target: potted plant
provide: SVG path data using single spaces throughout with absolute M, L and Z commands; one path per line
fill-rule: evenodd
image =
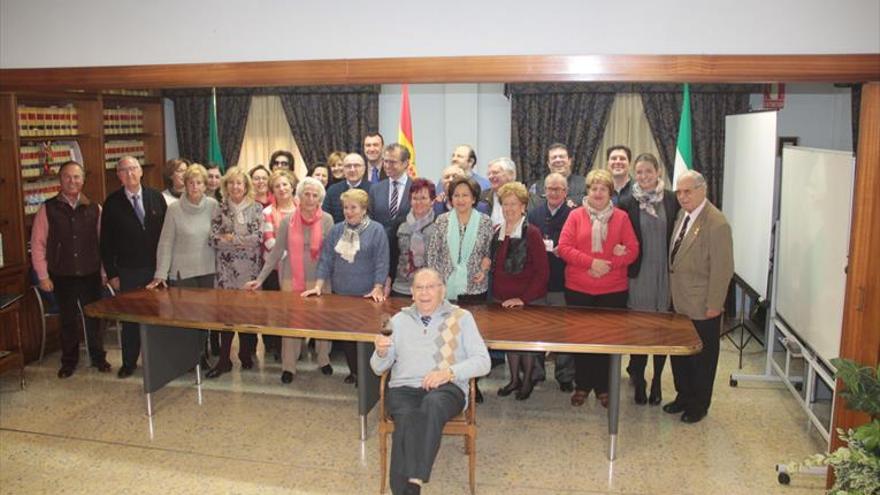
M 880 365 L 875 369 L 864 367 L 851 360 L 836 358 L 831 361 L 837 370 L 836 377 L 842 380 L 844 387 L 840 392 L 840 396 L 846 399 L 848 408 L 854 411 L 864 412 L 872 418 L 869 422 L 856 428 L 845 431 L 838 429 L 839 438 L 845 442 L 846 446 L 841 446 L 833 452 L 825 454 L 816 454 L 800 463 L 792 463 L 787 466 L 788 472 L 796 472 L 802 469 L 817 466 L 831 466 L 834 470 L 836 480 L 829 493 L 833 495 L 880 495 Z

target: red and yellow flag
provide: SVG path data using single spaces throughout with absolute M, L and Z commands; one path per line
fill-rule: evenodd
M 412 178 L 417 176 L 416 160 L 414 142 L 410 110 L 408 84 L 402 84 L 402 101 L 398 135 L 398 143 L 407 149 L 410 154 L 410 159 L 408 173 Z

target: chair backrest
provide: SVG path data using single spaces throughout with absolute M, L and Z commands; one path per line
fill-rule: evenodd
M 53 292 L 46 292 L 39 287 L 39 280 L 35 270 L 31 269 L 30 272 L 32 286 L 38 299 L 38 301 L 42 314 L 47 315 L 56 315 L 60 313 L 60 310 L 55 296 Z

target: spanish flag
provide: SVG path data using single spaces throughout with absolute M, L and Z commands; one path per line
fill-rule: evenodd
M 402 102 L 398 136 L 398 143 L 407 149 L 410 154 L 410 159 L 408 173 L 411 177 L 417 177 L 416 159 L 410 109 L 408 84 L 402 84 Z

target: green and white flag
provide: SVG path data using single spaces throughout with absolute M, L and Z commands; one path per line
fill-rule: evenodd
M 218 165 L 221 172 L 225 172 L 225 163 L 223 158 L 219 140 L 219 136 L 217 118 L 216 89 L 212 88 L 211 106 L 209 112 L 209 134 L 208 163 Z
M 676 190 L 679 177 L 686 171 L 693 169 L 692 152 L 692 133 L 689 84 L 684 83 L 683 94 L 682 108 L 679 126 L 679 131 L 677 139 L 672 189 Z

